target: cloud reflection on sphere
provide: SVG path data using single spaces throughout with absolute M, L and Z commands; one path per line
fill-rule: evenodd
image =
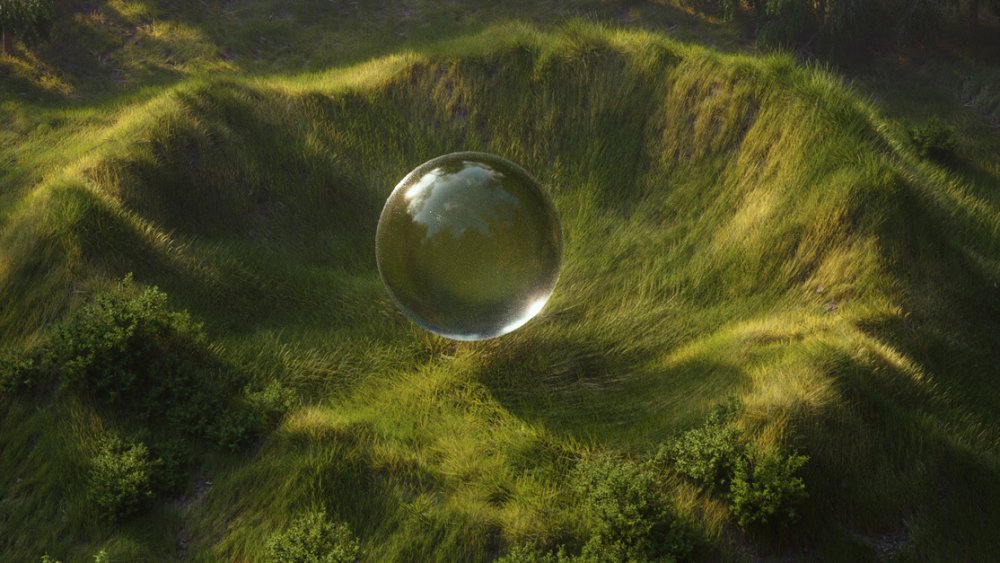
M 380 274 L 388 292 L 406 316 L 425 329 L 455 340 L 479 340 L 497 337 L 517 329 L 539 313 L 556 286 L 561 262 L 562 240 L 558 218 L 550 200 L 538 184 L 524 169 L 499 157 L 483 153 L 463 152 L 438 157 L 416 168 L 399 183 L 389 197 L 382 212 L 376 233 L 376 255 Z

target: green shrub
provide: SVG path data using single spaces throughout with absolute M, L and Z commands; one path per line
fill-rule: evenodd
M 673 561 L 687 558 L 697 544 L 697 534 L 693 523 L 677 514 L 667 499 L 655 462 L 638 463 L 632 460 L 601 456 L 579 462 L 572 477 L 573 488 L 586 519 L 587 535 L 578 555 L 570 555 L 564 545 L 553 551 L 547 551 L 535 545 L 526 544 L 513 547 L 499 561 L 506 563 L 614 563 L 622 561 Z
M 777 448 L 759 452 L 751 446 L 735 425 L 736 405 L 731 404 L 713 411 L 702 426 L 685 432 L 668 444 L 660 448 L 657 458 L 670 464 L 675 471 L 689 478 L 705 492 L 723 495 L 732 514 L 742 526 L 792 523 L 797 519 L 797 506 L 808 496 L 804 481 L 796 474 L 809 458 Z
M 732 407 L 723 407 L 712 412 L 703 426 L 689 430 L 661 449 L 659 456 L 667 459 L 677 472 L 690 478 L 705 491 L 712 492 L 718 489 L 726 490 L 733 468 L 733 464 L 738 455 L 739 435 L 731 420 Z
M 276 563 L 354 563 L 360 555 L 360 543 L 346 523 L 329 521 L 326 517 L 325 511 L 319 510 L 306 513 L 292 522 L 288 529 L 273 535 L 266 545 L 266 560 Z
M 39 380 L 43 372 L 36 358 L 30 355 L 7 349 L 0 351 L 0 394 L 20 392 L 33 387 Z
M 154 475 L 158 470 L 159 462 L 151 459 L 147 448 L 142 442 L 127 442 L 117 437 L 112 437 L 103 441 L 98 452 L 90 464 L 88 487 L 89 498 L 101 516 L 111 519 L 127 516 L 137 511 L 154 498 L 153 483 Z
M 248 388 L 244 390 L 247 403 L 251 411 L 255 413 L 260 424 L 265 428 L 273 427 L 295 404 L 296 396 L 293 390 L 283 386 L 278 380 L 272 380 L 263 389 L 255 390 Z
M 922 126 L 912 127 L 908 133 L 919 155 L 923 158 L 929 158 L 943 160 L 953 157 L 956 146 L 956 141 L 953 129 L 943 124 L 938 117 L 934 116 Z
M 204 432 L 215 444 L 234 451 L 250 440 L 255 433 L 256 419 L 243 404 L 233 405 L 205 425 Z
M 574 477 L 574 489 L 587 516 L 591 535 L 581 554 L 581 561 L 605 560 L 601 554 L 614 554 L 627 560 L 645 560 L 682 558 L 691 552 L 696 542 L 693 525 L 678 515 L 665 497 L 659 476 L 651 463 L 641 463 L 609 457 L 581 461 L 577 466 Z
M 18 37 L 26 41 L 31 41 L 47 37 L 54 13 L 52 0 L 2 0 L 0 4 L 0 32 L 5 36 L 3 48 L 6 52 L 6 44 L 9 40 L 8 35 Z
M 188 314 L 169 311 L 166 305 L 166 295 L 154 287 L 135 295 L 130 280 L 126 279 L 113 290 L 99 294 L 94 300 L 77 310 L 53 335 L 47 360 L 60 370 L 65 380 L 82 384 L 112 405 L 124 404 L 148 395 L 148 385 L 154 384 L 153 395 L 162 395 L 166 389 L 154 379 L 163 371 L 178 371 L 182 368 L 197 369 L 199 351 L 204 347 L 204 334 L 200 325 L 193 322 Z M 144 411 L 150 411 L 157 402 L 147 398 Z
M 503 556 L 497 559 L 495 563 L 567 563 L 575 561 L 576 558 L 567 555 L 563 545 L 556 551 L 546 551 L 533 544 L 522 544 L 513 547 Z
M 167 306 L 167 295 L 154 287 L 137 292 L 127 278 L 115 288 L 99 295 L 71 315 L 52 335 L 43 363 L 60 375 L 66 385 L 72 386 L 148 426 L 164 427 L 175 432 L 207 438 L 223 446 L 236 447 L 243 443 L 253 434 L 254 420 L 246 403 L 231 398 L 238 397 L 240 375 L 210 353 L 202 326 L 184 312 L 171 311 Z
M 806 456 L 784 453 L 777 450 L 767 450 L 761 454 L 747 447 L 745 454 L 736 459 L 729 495 L 729 508 L 741 526 L 759 525 L 777 522 L 783 524 L 794 522 L 798 518 L 797 505 L 808 496 L 805 484 L 796 472 L 809 460 Z
M 166 496 L 174 495 L 182 492 L 186 481 L 185 470 L 190 464 L 192 459 L 192 451 L 186 441 L 175 436 L 163 438 L 150 442 L 150 453 L 157 459 L 158 471 L 154 474 L 152 484 L 155 492 Z

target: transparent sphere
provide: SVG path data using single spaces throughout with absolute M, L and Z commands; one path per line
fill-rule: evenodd
M 419 166 L 402 179 L 390 195 L 381 214 L 376 237 L 376 256 L 381 277 L 391 297 L 409 318 L 427 330 L 455 340 L 480 340 L 500 336 L 521 327 L 541 310 L 556 285 L 560 268 L 562 244 L 560 225 L 552 203 L 534 179 L 522 168 L 496 156 L 483 153 L 463 152 L 438 157 Z

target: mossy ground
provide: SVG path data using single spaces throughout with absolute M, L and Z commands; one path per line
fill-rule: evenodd
M 778 555 L 835 560 L 875 559 L 884 545 L 898 540 L 916 560 L 978 560 L 998 552 L 1000 513 L 1000 396 L 994 391 L 1000 375 L 1000 137 L 991 123 L 989 65 L 965 60 L 983 86 L 957 84 L 955 92 L 977 91 L 969 109 L 919 73 L 871 66 L 856 72 L 853 87 L 834 69 L 802 64 L 787 55 L 757 53 L 729 29 L 673 6 L 594 1 L 491 7 L 419 2 L 293 3 L 112 2 L 71 6 L 48 46 L 0 63 L 0 163 L 0 335 L 9 346 L 26 347 L 79 303 L 129 272 L 205 323 L 219 354 L 295 390 L 300 404 L 263 440 L 239 452 L 202 451 L 184 494 L 117 525 L 88 519 L 84 466 L 103 435 L 122 424 L 84 398 L 62 389 L 0 399 L 0 552 L 9 560 L 85 559 L 104 548 L 114 560 L 258 560 L 270 535 L 318 504 L 356 530 L 368 561 L 486 561 L 525 541 L 557 542 L 580 519 L 565 480 L 574 459 L 597 450 L 644 456 L 675 433 L 698 424 L 712 407 L 734 396 L 742 402 L 740 424 L 763 445 L 787 442 L 811 457 L 803 474 L 810 492 L 799 523 L 771 538 L 742 534 L 719 502 L 676 480 L 676 503 L 698 521 L 710 544 L 702 556 L 721 559 Z M 562 279 L 544 313 L 518 332 L 494 341 L 455 344 L 423 333 L 393 309 L 374 264 L 374 232 L 382 202 L 402 175 L 432 157 L 463 149 L 504 155 L 532 172 L 553 197 L 566 235 Z M 908 125 L 928 111 L 940 114 L 960 132 L 957 162 L 947 165 L 919 159 L 905 137 Z M 930 101 L 918 105 L 914 93 L 879 87 L 887 75 L 924 89 Z M 581 14 L 613 25 L 564 20 Z M 60 41 L 92 50 L 67 52 Z

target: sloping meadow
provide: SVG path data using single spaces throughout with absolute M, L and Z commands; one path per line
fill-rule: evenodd
M 735 423 L 751 449 L 782 448 L 809 456 L 801 474 L 809 494 L 784 532 L 740 528 L 721 497 L 701 490 L 666 465 L 660 482 L 679 514 L 696 522 L 699 556 L 748 556 L 748 550 L 870 556 L 891 537 L 920 559 L 991 553 L 998 508 L 978 501 L 1000 495 L 995 380 L 1000 315 L 997 212 L 903 146 L 897 130 L 829 73 L 797 64 L 787 56 L 728 56 L 661 37 L 574 24 L 553 35 L 511 25 L 435 48 L 305 77 L 195 79 L 121 112 L 115 124 L 89 133 L 91 147 L 70 167 L 52 171 L 0 217 L 0 336 L 22 348 L 44 342 L 46 328 L 129 271 L 140 284 L 157 285 L 207 328 L 212 353 L 245 371 L 247 386 L 261 389 L 276 381 L 296 398 L 276 427 L 232 453 L 200 445 L 186 470 L 186 492 L 161 499 L 129 523 L 86 523 L 84 470 L 101 434 L 128 425 L 63 386 L 4 397 L 0 491 L 4 503 L 46 502 L 49 508 L 0 518 L 0 547 L 20 558 L 56 552 L 71 560 L 103 549 L 122 557 L 258 560 L 268 538 L 301 511 L 320 506 L 356 531 L 366 560 L 490 560 L 519 545 L 579 545 L 582 509 L 568 482 L 576 461 L 602 455 L 644 460 L 678 433 L 700 425 L 714 406 L 736 401 Z M 486 151 L 511 159 L 533 173 L 556 202 L 566 243 L 561 281 L 543 313 L 519 332 L 493 341 L 455 344 L 420 332 L 392 307 L 375 268 L 373 238 L 382 203 L 402 175 L 431 157 L 460 150 Z

